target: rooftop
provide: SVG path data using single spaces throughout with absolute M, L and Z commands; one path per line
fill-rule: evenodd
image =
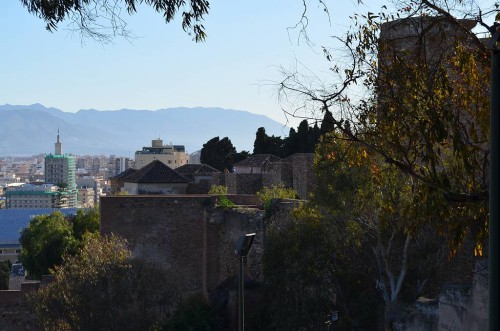
M 191 181 L 189 179 L 181 175 L 160 161 L 155 159 L 154 161 L 145 166 L 126 177 L 121 178 L 124 182 L 141 183 L 188 183 Z
M 0 209 L 0 245 L 19 245 L 19 239 L 22 230 L 27 227 L 29 223 L 35 216 L 42 215 L 48 215 L 55 211 L 59 211 L 65 215 L 74 215 L 78 212 L 76 208 L 70 208 L 56 209 L 44 208 L 42 209 Z
M 214 173 L 219 173 L 220 171 L 208 165 L 204 164 L 186 164 L 184 165 L 179 167 L 175 169 L 176 172 L 182 175 L 187 177 L 198 176 L 210 176 Z
M 120 173 L 115 176 L 114 176 L 109 179 L 115 179 L 115 180 L 127 178 L 129 176 L 135 173 L 138 170 L 136 170 L 132 168 L 129 168 L 124 171 Z
M 284 160 L 280 158 L 271 154 L 256 154 L 234 164 L 234 167 L 260 167 L 268 163 L 281 162 Z

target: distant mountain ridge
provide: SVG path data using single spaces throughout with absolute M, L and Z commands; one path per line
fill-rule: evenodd
M 264 127 L 268 135 L 285 136 L 289 130 L 286 126 L 263 115 L 259 115 L 244 111 L 212 107 L 208 108 L 201 107 L 189 108 L 183 107 L 154 110 L 134 110 L 130 109 L 112 110 L 81 110 L 75 113 L 65 112 L 56 108 L 48 108 L 40 104 L 26 105 L 0 105 L 0 156 L 23 156 L 53 152 L 55 139 L 59 128 L 64 153 L 80 155 L 114 154 L 133 157 L 133 152 L 151 144 L 152 139 L 159 137 L 166 143 L 185 145 L 188 152 L 194 152 L 202 148 L 203 144 L 213 137 L 229 137 L 238 151 L 245 150 L 252 151 L 256 132 L 259 127 Z

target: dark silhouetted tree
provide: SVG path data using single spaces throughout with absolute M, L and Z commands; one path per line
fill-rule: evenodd
M 219 137 L 214 137 L 204 144 L 201 151 L 200 160 L 202 164 L 207 164 L 220 171 L 224 171 L 226 168 L 228 171 L 232 171 L 233 164 L 237 161 L 234 161 L 239 158 L 244 156 L 244 154 L 238 155 L 235 148 L 228 137 L 226 137 L 220 140 Z
M 253 154 L 266 154 L 268 136 L 267 135 L 264 127 L 259 127 L 256 133 L 256 138 L 255 138 Z

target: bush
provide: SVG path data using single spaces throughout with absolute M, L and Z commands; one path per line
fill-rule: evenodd
M 226 197 L 227 191 L 227 187 L 222 185 L 212 185 L 208 194 L 219 195 L 221 196 L 218 198 L 218 206 L 225 209 L 229 208 L 233 208 L 235 206 L 234 202 L 233 202 Z
M 219 197 L 218 206 L 225 209 L 229 208 L 233 208 L 235 206 L 234 202 L 230 200 L 225 196 L 224 195 Z
M 296 191 L 291 188 L 286 188 L 282 183 L 278 185 L 274 185 L 270 187 L 264 187 L 261 191 L 257 192 L 257 197 L 264 202 L 276 198 L 291 199 L 295 199 L 297 196 Z
M 174 331 L 183 330 L 203 331 L 220 330 L 221 326 L 217 325 L 222 323 L 217 316 L 215 309 L 210 305 L 204 297 L 201 295 L 195 295 L 191 297 L 183 304 L 179 307 L 165 325 L 164 330 Z
M 227 186 L 219 185 L 212 185 L 208 193 L 210 194 L 219 195 L 226 195 L 227 193 Z
M 271 209 L 272 205 L 271 200 L 279 198 L 286 199 L 294 199 L 297 197 L 297 193 L 291 188 L 286 188 L 282 183 L 278 185 L 274 185 L 270 187 L 264 187 L 261 191 L 257 192 L 257 196 L 264 204 L 264 208 L 266 212 L 266 217 L 269 217 L 271 213 Z
M 105 237 L 85 236 L 81 250 L 75 256 L 65 255 L 63 265 L 55 267 L 55 281 L 35 292 L 31 296 L 30 300 L 40 326 L 46 330 L 150 330 L 154 327 L 160 325 L 165 317 L 165 313 L 170 307 L 173 292 L 166 283 L 166 277 L 163 271 L 140 260 L 131 258 L 131 254 L 128 250 L 126 241 L 115 236 Z
M 0 290 L 8 290 L 9 288 L 9 280 L 11 265 L 10 261 L 0 261 Z

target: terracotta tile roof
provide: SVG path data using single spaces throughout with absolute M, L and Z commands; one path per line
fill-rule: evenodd
M 280 158 L 271 154 L 256 154 L 234 164 L 234 166 L 243 167 L 259 167 L 267 163 L 281 162 L 284 160 Z
M 138 170 L 136 170 L 132 168 L 129 168 L 124 171 L 112 177 L 109 178 L 112 179 L 122 179 L 122 180 L 135 173 Z
M 208 165 L 204 164 L 186 164 L 182 166 L 175 169 L 176 172 L 186 177 L 190 178 L 196 176 L 210 176 L 214 173 L 220 173 L 220 171 Z
M 160 161 L 156 160 L 138 170 L 134 173 L 127 177 L 122 179 L 122 180 L 126 182 L 139 183 L 188 183 L 191 181 L 189 179 L 179 174 L 175 171 Z

